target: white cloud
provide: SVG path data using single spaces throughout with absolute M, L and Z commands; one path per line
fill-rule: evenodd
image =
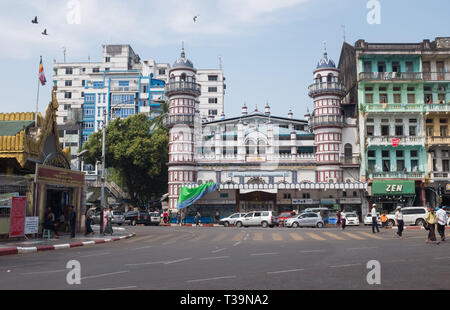
M 0 50 L 1 57 L 26 58 L 36 54 L 36 50 L 44 52 L 59 52 L 64 45 L 73 53 L 85 53 L 89 45 L 103 43 L 138 43 L 144 46 L 158 46 L 178 42 L 182 39 L 190 40 L 195 38 L 197 41 L 219 39 L 223 36 L 241 35 L 254 30 L 261 25 L 277 22 L 276 16 L 295 6 L 311 0 L 175 0 L 155 1 L 87 0 L 79 0 L 81 5 L 81 25 L 71 25 L 67 23 L 68 5 L 69 0 L 63 1 L 39 0 L 28 1 L 22 0 L 9 4 L 1 3 L 0 8 L 0 39 L 6 48 Z M 36 14 L 39 18 L 40 25 L 31 25 L 31 20 Z M 49 36 L 44 37 L 40 34 L 44 28 L 48 28 Z M 193 16 L 199 15 L 197 23 L 193 23 Z

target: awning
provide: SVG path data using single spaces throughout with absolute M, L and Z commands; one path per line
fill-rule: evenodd
M 415 180 L 374 180 L 372 184 L 372 194 L 373 196 L 377 195 L 388 196 L 411 195 L 415 195 Z

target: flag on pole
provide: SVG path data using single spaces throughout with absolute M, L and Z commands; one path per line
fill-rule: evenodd
M 182 209 L 188 207 L 193 204 L 199 199 L 200 199 L 205 195 L 218 189 L 219 189 L 219 184 L 213 183 L 207 183 L 198 187 L 190 189 L 186 187 L 182 187 L 181 190 L 178 203 L 178 209 Z
M 47 82 L 46 79 L 44 72 L 44 70 L 42 62 L 42 56 L 40 60 L 39 71 L 39 79 L 41 83 L 42 86 L 45 86 L 46 82 Z

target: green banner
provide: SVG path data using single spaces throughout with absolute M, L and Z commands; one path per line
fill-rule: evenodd
M 415 180 L 374 180 L 372 184 L 372 195 L 415 195 Z
M 200 199 L 205 195 L 218 189 L 219 189 L 219 185 L 215 183 L 207 183 L 195 188 L 191 188 L 183 187 L 181 189 L 177 207 L 180 209 L 188 207 L 193 204 L 193 203 L 199 199 Z

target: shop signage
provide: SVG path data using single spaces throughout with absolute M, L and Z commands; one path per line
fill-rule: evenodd
M 0 208 L 8 208 L 10 209 L 12 205 L 12 197 L 19 196 L 19 193 L 10 193 L 6 194 L 1 194 L 0 197 Z
M 200 199 L 195 202 L 195 205 L 236 205 L 236 200 L 228 200 L 224 199 L 218 200 L 204 200 Z
M 289 172 L 277 171 L 253 171 L 255 172 L 249 171 L 245 171 L 247 172 L 229 172 L 228 171 L 227 176 L 231 178 L 232 177 L 289 177 L 290 173 Z
M 321 199 L 320 202 L 320 204 L 325 205 L 332 205 L 336 204 L 336 199 Z
M 10 238 L 15 237 L 23 237 L 24 235 L 25 222 L 26 208 L 26 197 L 12 197 L 12 203 L 10 217 L 10 235 L 9 233 Z
M 377 195 L 415 195 L 415 182 L 412 180 L 374 180 L 372 186 L 372 192 L 374 196 Z
M 317 200 L 316 202 L 311 199 L 292 199 L 292 204 L 295 205 L 299 205 L 306 204 L 304 205 L 311 204 L 319 204 L 319 203 Z
M 24 231 L 25 235 L 30 234 L 38 234 L 39 228 L 39 217 L 26 217 L 25 220 L 25 227 Z
M 450 184 L 446 184 L 446 192 L 450 192 Z
M 339 200 L 341 204 L 360 204 L 362 203 L 361 198 L 342 198 Z
M 277 204 L 286 205 L 290 205 L 292 204 L 292 200 L 290 199 L 281 199 L 277 201 L 279 203 Z
M 36 180 L 39 183 L 56 184 L 64 186 L 75 186 L 79 187 L 84 186 L 84 181 L 85 173 L 83 172 L 76 171 L 47 166 L 43 166 L 39 165 Z

